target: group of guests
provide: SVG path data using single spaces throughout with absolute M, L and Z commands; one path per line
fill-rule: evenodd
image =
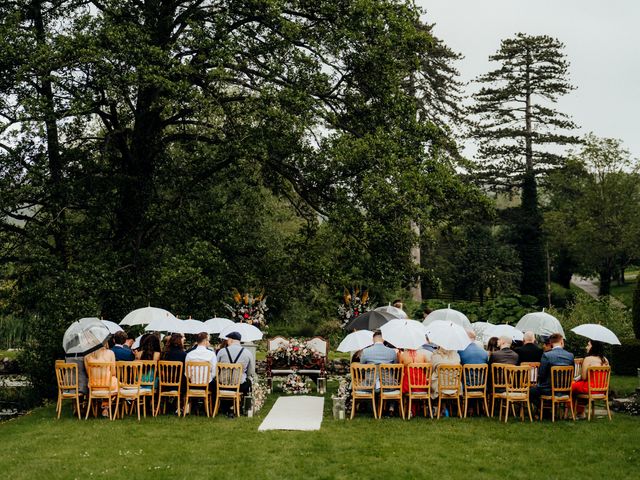
M 195 335 L 195 341 L 190 348 L 185 349 L 185 336 L 180 333 L 174 333 L 163 338 L 164 348 L 162 348 L 159 334 L 153 333 L 146 334 L 141 337 L 138 345 L 134 345 L 134 339 L 127 336 L 123 330 L 115 333 L 110 341 L 105 341 L 100 347 L 81 358 L 67 358 L 66 362 L 75 362 L 78 366 L 78 373 L 79 393 L 88 394 L 88 372 L 91 363 L 106 362 L 111 364 L 111 390 L 115 396 L 119 385 L 116 376 L 115 361 L 149 360 L 156 362 L 161 360 L 183 362 L 206 362 L 210 363 L 208 383 L 210 391 L 215 401 L 216 387 L 216 368 L 218 362 L 241 364 L 243 369 L 240 386 L 240 390 L 243 395 L 251 391 L 251 379 L 255 372 L 255 366 L 252 354 L 247 349 L 241 345 L 242 335 L 237 332 L 232 332 L 219 344 L 217 349 L 211 348 L 209 333 L 203 332 Z M 186 376 L 193 373 L 183 367 L 184 377 L 180 387 L 183 393 L 186 389 Z M 235 416 L 226 403 L 220 406 L 223 413 L 230 417 Z M 108 416 L 108 402 L 102 404 L 102 416 Z M 156 386 L 159 379 L 156 374 Z
M 551 368 L 555 366 L 574 366 L 575 360 L 573 354 L 565 349 L 563 336 L 557 333 L 545 338 L 543 346 L 538 346 L 534 332 L 525 332 L 522 345 L 515 347 L 510 336 L 492 337 L 485 348 L 476 338 L 476 334 L 470 330 L 466 332 L 472 342 L 463 350 L 457 351 L 444 349 L 431 343 L 425 338 L 426 342 L 419 350 L 397 349 L 385 341 L 380 331 L 374 332 L 373 340 L 374 344 L 355 354 L 351 361 L 366 364 L 391 364 L 400 363 L 405 365 L 403 394 L 409 391 L 407 366 L 412 363 L 432 363 L 431 396 L 434 400 L 438 394 L 438 366 L 445 365 L 489 364 L 489 372 L 492 364 L 518 365 L 528 362 L 540 362 L 536 384 L 530 388 L 530 400 L 532 405 L 537 406 L 541 395 L 551 395 Z M 576 376 L 571 388 L 575 394 L 588 392 L 587 371 L 592 367 L 609 365 L 604 355 L 604 343 L 595 341 L 588 341 L 586 354 L 580 374 Z M 583 414 L 583 407 L 579 405 L 578 415 Z

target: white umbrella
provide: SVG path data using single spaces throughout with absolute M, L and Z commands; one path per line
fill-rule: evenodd
M 156 321 L 168 318 L 172 318 L 175 319 L 175 316 L 166 310 L 149 306 L 135 310 L 126 315 L 124 319 L 120 323 L 120 325 L 146 325 Z
M 564 336 L 564 331 L 560 323 L 557 318 L 543 311 L 541 312 L 535 312 L 524 315 L 518 322 L 515 327 L 523 332 L 530 331 L 536 334 L 547 336 L 558 332 Z
M 373 344 L 373 332 L 368 330 L 360 330 L 351 333 L 346 336 L 338 346 L 337 351 L 344 352 L 354 352 L 360 350 L 369 346 Z
M 427 316 L 423 322 L 425 326 L 429 326 L 433 321 L 439 321 L 452 322 L 459 325 L 464 328 L 471 328 L 471 323 L 464 313 L 450 308 L 450 305 L 445 309 L 440 309 L 433 311 L 429 314 Z
M 471 341 L 465 329 L 456 323 L 449 321 L 436 320 L 430 323 L 427 327 L 427 334 L 430 342 L 435 344 L 447 350 L 464 350 L 471 342 Z
M 65 353 L 70 354 L 85 355 L 99 348 L 111 335 L 108 328 L 102 323 L 100 319 L 91 317 L 93 318 L 81 318 L 80 320 L 74 321 L 64 333 L 62 344 Z
M 486 330 L 493 324 L 486 322 L 479 321 L 471 323 L 471 329 L 476 333 L 476 338 L 485 344 L 489 337 L 485 335 Z
M 136 337 L 131 347 L 132 350 L 135 350 L 140 348 L 140 345 L 141 339 L 143 335 L 139 335 L 141 336 Z
M 101 321 L 108 329 L 111 334 L 114 334 L 119 331 L 124 331 L 117 323 L 107 320 L 101 320 Z
M 397 348 L 403 348 L 415 350 L 419 348 L 427 342 L 425 337 L 426 331 L 425 326 L 414 320 L 404 319 L 393 319 L 381 326 L 380 330 L 384 339 L 393 345 Z
M 225 318 L 219 317 L 215 317 L 204 322 L 209 328 L 209 333 L 219 333 L 223 329 L 228 326 L 234 324 L 232 320 Z
M 382 306 L 375 309 L 375 311 L 383 312 L 388 313 L 394 316 L 395 318 L 404 319 L 408 318 L 407 314 L 401 309 L 390 305 L 386 305 L 388 306 Z
M 510 325 L 506 324 L 501 324 L 499 325 L 492 325 L 485 330 L 484 333 L 485 336 L 494 337 L 508 336 L 514 340 L 522 341 L 524 336 L 522 331 Z
M 609 329 L 601 325 L 595 324 L 584 324 L 573 328 L 571 331 L 577 334 L 596 341 L 614 345 L 619 345 L 621 344 L 617 336 Z
M 193 319 L 188 319 L 179 321 L 179 330 L 177 330 L 178 333 L 191 334 L 197 334 L 202 332 L 211 333 L 208 325 L 201 321 Z
M 162 316 L 157 318 L 152 321 L 145 327 L 144 331 L 173 332 L 177 332 L 181 333 L 182 321 L 172 315 L 170 316 Z
M 263 333 L 256 327 L 252 325 L 245 323 L 235 323 L 232 325 L 230 325 L 221 330 L 219 334 L 220 338 L 226 338 L 226 335 L 232 332 L 238 332 L 241 336 L 241 342 L 249 342 L 259 340 L 263 338 Z

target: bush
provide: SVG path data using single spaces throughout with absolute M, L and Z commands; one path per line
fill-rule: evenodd
M 576 295 L 576 291 L 569 289 L 567 289 L 556 283 L 551 283 L 551 303 L 554 307 L 562 309 L 566 308 L 568 306 L 575 301 Z
M 612 350 L 610 363 L 612 367 L 613 372 L 620 375 L 637 375 L 637 369 L 640 368 L 640 340 L 633 338 L 628 338 L 626 339 L 621 339 L 622 345 L 613 347 Z
M 520 318 L 526 314 L 538 310 L 536 297 L 525 295 L 512 294 L 514 295 L 499 296 L 494 299 L 488 300 L 482 306 L 478 303 L 466 301 L 459 301 L 449 302 L 438 299 L 430 299 L 424 302 L 422 306 L 427 306 L 432 310 L 446 308 L 450 304 L 451 308 L 461 311 L 468 317 L 471 322 L 482 321 L 498 324 L 504 323 L 513 324 L 517 323 Z
M 635 338 L 640 339 L 640 274 L 638 274 L 636 284 L 633 295 L 632 311 L 633 321 L 633 329 L 635 334 Z
M 335 349 L 343 338 L 345 333 L 341 326 L 339 321 L 334 319 L 329 319 L 331 320 L 326 320 L 320 323 L 316 329 L 315 334 L 324 338 L 329 341 L 330 348 Z

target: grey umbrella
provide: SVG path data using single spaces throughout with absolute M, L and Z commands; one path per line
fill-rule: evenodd
M 85 355 L 99 348 L 111 335 L 108 328 L 97 318 L 83 318 L 72 323 L 70 327 L 65 332 L 62 343 L 65 353 L 69 355 Z
M 369 330 L 373 331 L 378 329 L 390 320 L 397 318 L 393 315 L 385 312 L 376 311 L 374 310 L 361 314 L 350 321 L 350 323 L 345 326 L 345 330 L 349 331 L 356 330 Z

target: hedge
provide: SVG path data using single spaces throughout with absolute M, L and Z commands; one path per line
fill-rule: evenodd
M 620 375 L 637 375 L 637 369 L 640 368 L 640 340 L 633 338 L 629 339 L 621 339 L 622 345 L 612 347 L 611 362 L 613 372 Z

